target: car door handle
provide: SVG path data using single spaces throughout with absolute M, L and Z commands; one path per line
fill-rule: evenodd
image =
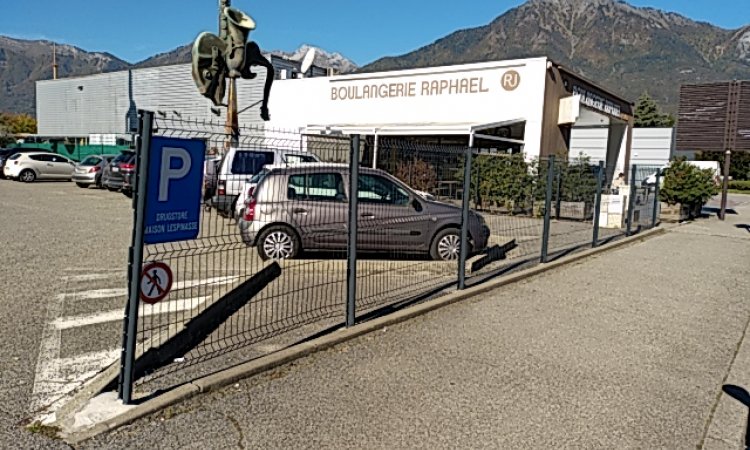
M 371 213 L 362 213 L 361 216 L 363 218 L 370 219 L 374 219 L 375 217 L 375 215 Z
M 46 165 L 49 167 L 53 167 L 53 164 L 49 163 Z
M 308 210 L 300 208 L 296 208 L 292 210 L 294 214 L 306 215 L 308 214 Z

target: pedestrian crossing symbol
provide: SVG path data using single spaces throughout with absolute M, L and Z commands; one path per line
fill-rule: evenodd
M 156 304 L 165 298 L 169 293 L 171 289 L 173 281 L 173 275 L 171 269 L 165 263 L 157 262 L 146 264 L 142 271 L 140 286 L 140 297 L 143 302 L 150 304 Z

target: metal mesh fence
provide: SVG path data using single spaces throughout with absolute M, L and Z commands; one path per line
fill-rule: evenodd
M 463 274 L 471 284 L 621 236 L 653 225 L 659 182 L 653 180 L 657 167 L 632 167 L 631 183 L 606 179 L 603 164 L 592 164 L 584 158 L 526 161 L 523 154 L 501 154 L 404 138 L 358 139 L 340 135 L 309 135 L 266 128 L 245 128 L 234 138 L 219 124 L 155 117 L 153 137 L 202 140 L 206 148 L 198 238 L 190 240 L 144 246 L 142 262 L 167 264 L 175 277 L 170 294 L 159 302 L 138 304 L 135 373 L 139 394 L 165 389 L 289 346 L 326 330 L 384 313 L 394 306 L 408 304 L 441 295 L 460 286 Z M 138 288 L 150 296 L 160 283 L 155 272 Z M 461 267 L 461 247 L 467 250 L 466 266 Z
M 167 301 L 140 307 L 138 339 L 144 350 L 159 347 L 197 317 L 203 315 L 221 299 L 275 262 L 280 265 L 281 273 L 189 352 L 141 379 L 151 390 L 181 382 L 272 351 L 310 334 L 303 326 L 328 319 L 343 317 L 345 300 L 346 203 L 341 162 L 348 162 L 349 139 L 329 136 L 304 136 L 297 133 L 259 128 L 244 128 L 236 145 L 227 146 L 231 138 L 220 125 L 173 119 L 155 119 L 155 136 L 205 140 L 207 149 L 200 233 L 196 240 L 144 246 L 144 262 L 163 262 L 171 267 L 176 282 Z M 306 248 L 321 244 L 325 253 L 306 253 Z M 299 331 L 276 343 L 272 338 L 293 330 Z M 231 357 L 217 358 L 228 352 L 233 352 Z M 313 171 L 307 165 L 321 167 Z M 211 364 L 198 364 L 210 359 Z
M 552 167 L 554 171 L 552 188 L 550 233 L 548 250 L 550 255 L 592 245 L 595 207 L 597 195 L 599 165 L 591 164 L 588 158 L 578 157 L 570 159 L 556 159 L 552 161 Z M 550 161 L 544 161 L 542 167 L 548 166 Z
M 358 186 L 357 273 L 357 312 L 363 312 L 372 308 L 438 292 L 456 284 L 458 270 L 462 191 L 460 175 L 466 152 L 466 148 L 422 144 L 403 139 L 379 139 L 376 149 L 373 142 L 364 142 L 365 153 L 360 164 Z

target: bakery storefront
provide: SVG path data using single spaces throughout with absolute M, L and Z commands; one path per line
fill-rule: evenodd
M 273 120 L 268 126 L 287 129 L 298 129 L 307 134 L 361 134 L 377 154 L 377 141 L 382 137 L 407 139 L 427 144 L 468 145 L 484 151 L 507 153 L 523 153 L 528 160 L 554 155 L 568 157 L 569 151 L 571 130 L 574 126 L 608 128 L 607 157 L 608 179 L 611 180 L 621 147 L 625 149 L 626 165 L 631 145 L 633 120 L 633 104 L 546 58 L 524 59 L 396 71 L 278 81 L 274 86 L 270 104 Z

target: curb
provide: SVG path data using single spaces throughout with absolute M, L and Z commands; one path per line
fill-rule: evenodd
M 134 407 L 123 414 L 102 422 L 84 430 L 61 435 L 62 439 L 69 444 L 74 445 L 106 432 L 114 430 L 149 415 L 202 393 L 207 393 L 280 366 L 389 326 L 395 325 L 430 312 L 476 296 L 582 260 L 588 257 L 613 250 L 668 233 L 666 228 L 660 227 L 643 232 L 600 247 L 585 250 L 549 263 L 540 265 L 505 276 L 420 304 L 351 327 L 338 330 L 332 333 L 205 377 L 183 385 Z

